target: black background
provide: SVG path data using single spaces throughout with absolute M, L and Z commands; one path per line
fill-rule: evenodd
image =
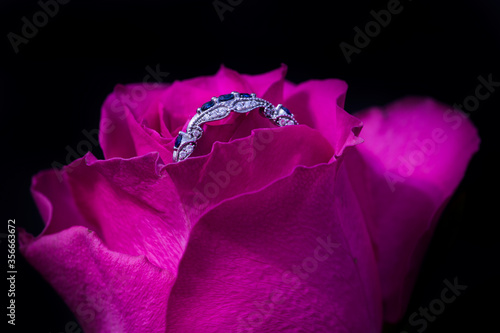
M 339 47 L 342 41 L 353 44 L 355 25 L 362 29 L 372 18 L 369 11 L 386 9 L 388 1 L 325 2 L 244 0 L 223 14 L 224 20 L 220 20 L 212 1 L 120 1 L 74 0 L 60 6 L 58 13 L 15 53 L 7 37 L 9 31 L 21 35 L 23 15 L 32 21 L 33 15 L 42 9 L 36 1 L 1 1 L 1 35 L 0 96 L 2 148 L 2 173 L 1 210 L 2 222 L 15 217 L 18 226 L 36 234 L 42 230 L 42 222 L 29 192 L 31 176 L 40 170 L 49 168 L 53 161 L 64 162 L 67 152 L 65 146 L 74 147 L 84 138 L 82 130 L 97 129 L 101 104 L 117 83 L 140 82 L 147 73 L 145 67 L 159 65 L 162 71 L 170 73 L 166 81 L 214 74 L 222 63 L 240 72 L 258 73 L 274 69 L 284 62 L 289 66 L 288 79 L 297 82 L 315 78 L 339 77 L 349 84 L 345 110 L 352 112 L 374 105 L 382 105 L 405 95 L 427 95 L 449 104 L 460 103 L 476 89 L 479 74 L 500 81 L 500 2 L 458 0 L 452 1 L 402 0 L 403 12 L 393 16 L 390 23 L 347 63 Z M 497 123 L 500 101 L 500 87 L 470 115 L 482 139 L 481 149 L 472 160 L 465 177 L 441 218 L 422 268 L 407 314 L 398 325 L 387 330 L 417 332 L 408 322 L 409 315 L 440 295 L 444 279 L 457 279 L 469 288 L 426 328 L 425 332 L 499 332 L 499 244 L 496 230 L 500 221 L 498 211 Z M 53 289 L 17 254 L 16 332 L 64 332 L 66 323 L 75 319 Z M 102 156 L 97 146 L 92 153 Z M 4 252 L 5 238 L 0 238 Z

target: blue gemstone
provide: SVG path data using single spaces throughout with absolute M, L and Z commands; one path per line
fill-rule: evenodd
M 232 100 L 234 97 L 234 95 L 232 94 L 225 94 L 223 95 L 222 95 L 218 97 L 218 101 L 221 102 Z
M 293 114 L 285 107 L 283 106 L 280 107 L 285 111 L 286 114 L 291 115 Z
M 175 141 L 174 148 L 178 148 L 180 145 L 182 140 L 182 136 L 183 135 L 179 134 L 176 139 Z
M 239 97 L 250 98 L 251 98 L 251 95 L 247 93 L 241 93 L 240 92 Z
M 205 103 L 201 106 L 201 110 L 204 111 L 215 105 L 215 102 L 211 100 L 211 101 Z

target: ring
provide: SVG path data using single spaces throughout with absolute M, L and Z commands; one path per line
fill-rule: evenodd
M 216 97 L 205 103 L 201 107 L 197 109 L 196 113 L 189 122 L 185 132 L 180 131 L 175 141 L 173 153 L 173 161 L 178 162 L 187 159 L 193 152 L 197 142 L 201 137 L 203 133 L 202 125 L 208 122 L 214 121 L 226 118 L 232 110 L 237 113 L 247 113 L 257 108 L 261 108 L 261 115 L 267 118 L 276 125 L 280 127 L 291 125 L 298 125 L 292 113 L 285 107 L 281 104 L 275 106 L 266 100 L 259 98 L 254 94 L 231 92 L 230 94 L 226 94 Z

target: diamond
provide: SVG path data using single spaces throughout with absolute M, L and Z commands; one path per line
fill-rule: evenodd
M 282 117 L 277 120 L 277 124 L 281 127 L 289 125 L 295 125 L 295 122 L 291 119 L 286 117 Z
M 196 138 L 199 138 L 200 137 L 202 133 L 200 129 L 201 128 L 195 127 L 191 129 L 191 135 Z
M 179 160 L 183 160 L 187 158 L 193 151 L 194 149 L 194 145 L 192 144 L 190 144 L 185 147 L 179 152 Z
M 201 119 L 200 117 L 200 122 L 198 123 L 204 123 L 212 120 L 213 119 L 213 115 L 212 113 L 209 113 L 205 114 Z

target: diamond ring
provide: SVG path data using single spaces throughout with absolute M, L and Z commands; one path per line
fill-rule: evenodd
M 213 98 L 201 106 L 188 124 L 185 132 L 180 131 L 175 141 L 173 153 L 173 159 L 175 163 L 186 159 L 192 154 L 197 142 L 201 137 L 203 133 L 202 125 L 208 122 L 214 121 L 226 118 L 232 111 L 238 113 L 247 113 L 257 108 L 261 108 L 261 114 L 279 127 L 298 124 L 293 115 L 288 109 L 281 104 L 275 106 L 266 100 L 259 98 L 254 94 L 231 92 L 230 94 L 226 94 Z

